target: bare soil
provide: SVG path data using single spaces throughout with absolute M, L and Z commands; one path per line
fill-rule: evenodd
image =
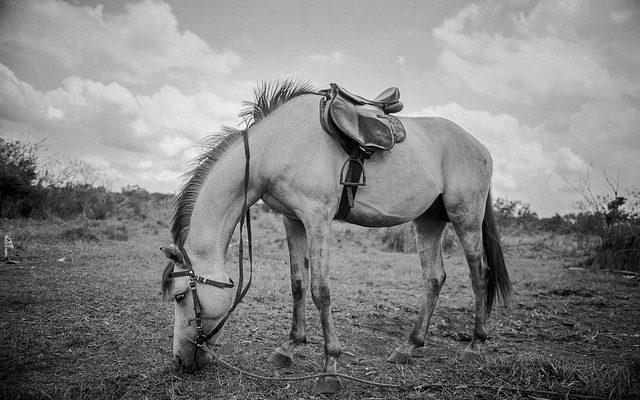
M 384 251 L 376 231 L 338 224 L 332 250 L 332 307 L 343 351 L 338 369 L 343 373 L 376 382 L 400 384 L 400 389 L 381 388 L 345 380 L 336 398 L 452 398 L 638 398 L 640 394 L 640 284 L 635 276 L 570 268 L 572 260 L 537 247 L 507 246 L 507 261 L 515 292 L 510 304 L 496 307 L 487 326 L 489 334 L 482 363 L 464 364 L 458 361 L 473 329 L 473 298 L 464 257 L 456 250 L 444 256 L 448 276 L 429 329 L 428 342 L 408 365 L 391 364 L 384 360 L 409 334 L 420 304 L 421 276 L 417 255 Z M 63 222 L 0 221 L 0 233 L 13 235 L 17 248 L 16 264 L 0 264 L 0 398 L 165 398 L 169 399 L 206 398 L 323 398 L 313 393 L 313 381 L 269 382 L 250 378 L 216 364 L 194 374 L 176 370 L 171 363 L 173 305 L 160 299 L 160 276 L 164 261 L 158 247 L 169 242 L 166 222 L 103 222 L 83 226 L 95 235 L 80 235 L 73 241 L 65 240 Z M 308 344 L 295 350 L 293 367 L 275 370 L 265 360 L 288 334 L 291 309 L 288 257 L 283 230 L 274 216 L 266 215 L 254 223 L 254 286 L 229 323 L 215 351 L 220 357 L 255 374 L 288 377 L 321 372 L 323 343 L 316 309 L 308 296 Z M 117 240 L 101 237 L 108 224 L 127 225 Z M 231 258 L 228 269 L 232 276 L 236 263 Z

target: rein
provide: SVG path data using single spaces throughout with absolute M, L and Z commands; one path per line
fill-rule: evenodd
M 187 271 L 172 272 L 169 276 L 170 278 L 183 277 L 188 276 L 190 289 L 192 294 L 195 316 L 195 321 L 197 332 L 197 336 L 195 341 L 196 349 L 194 356 L 194 366 L 199 349 L 206 348 L 205 343 L 218 333 L 222 328 L 232 313 L 243 299 L 250 288 L 252 282 L 253 260 L 250 209 L 248 202 L 248 190 L 250 158 L 250 153 L 247 130 L 243 130 L 242 133 L 246 160 L 244 178 L 244 197 L 239 231 L 240 235 L 238 254 L 238 265 L 239 271 L 238 280 L 238 284 L 234 301 L 227 313 L 209 333 L 205 335 L 202 324 L 202 307 L 198 296 L 197 287 L 197 282 L 210 285 L 223 289 L 235 287 L 234 281 L 230 279 L 230 283 L 222 282 L 209 279 L 196 275 L 189 257 L 184 248 L 180 248 L 187 268 Z M 246 222 L 250 271 L 248 280 L 246 286 L 244 284 L 244 270 L 243 266 L 244 262 L 243 227 Z

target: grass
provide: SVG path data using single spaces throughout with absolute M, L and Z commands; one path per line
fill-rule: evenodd
M 572 240 L 554 235 L 505 237 L 508 264 L 514 286 L 514 298 L 509 307 L 500 306 L 494 310 L 487 327 L 489 335 L 482 364 L 462 364 L 458 360 L 472 332 L 473 300 L 465 260 L 455 247 L 444 256 L 448 277 L 429 329 L 427 346 L 417 351 L 412 363 L 402 367 L 383 360 L 407 336 L 419 308 L 421 289 L 419 264 L 416 254 L 391 252 L 381 242 L 381 232 L 337 223 L 332 248 L 332 310 L 343 350 L 338 371 L 369 380 L 403 385 L 402 389 L 385 389 L 344 381 L 338 398 L 443 399 L 476 398 L 516 399 L 526 396 L 551 399 L 590 397 L 605 398 L 637 398 L 640 393 L 639 379 L 640 317 L 640 289 L 637 280 L 611 273 L 566 268 L 580 252 L 567 249 Z M 0 394 L 1 398 L 58 399 L 172 399 L 203 398 L 260 399 L 323 398 L 312 393 L 313 381 L 273 383 L 251 379 L 216 364 L 194 374 L 175 370 L 171 363 L 173 304 L 161 301 L 159 282 L 164 260 L 158 246 L 169 242 L 167 220 L 161 216 L 140 221 L 64 221 L 1 220 L 0 233 L 9 233 L 15 241 L 19 264 L 0 264 Z M 266 361 L 267 355 L 287 337 L 291 308 L 288 260 L 284 231 L 275 215 L 255 212 L 254 249 L 257 262 L 251 291 L 232 317 L 215 351 L 225 360 L 256 373 L 277 377 L 319 373 L 321 369 L 323 344 L 317 311 L 308 297 L 308 344 L 295 351 L 293 368 L 273 370 Z M 229 273 L 234 275 L 236 247 L 231 243 Z

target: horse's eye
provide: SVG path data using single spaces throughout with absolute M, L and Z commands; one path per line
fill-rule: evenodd
M 176 302 L 179 303 L 185 298 L 185 293 L 181 293 L 174 296 Z

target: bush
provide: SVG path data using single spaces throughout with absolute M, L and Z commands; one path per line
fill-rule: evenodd
M 610 194 L 594 195 L 591 189 L 588 177 L 584 179 L 581 187 L 573 187 L 583 195 L 583 201 L 577 205 L 581 211 L 575 221 L 575 227 L 578 232 L 595 235 L 601 240 L 592 250 L 592 256 L 585 262 L 597 268 L 603 268 L 640 271 L 640 190 L 620 192 L 617 180 L 604 173 L 605 178 Z
M 575 214 L 571 214 L 564 216 L 562 216 L 556 213 L 553 217 L 547 218 L 540 218 L 537 224 L 538 228 L 543 231 L 564 234 L 568 234 L 574 232 L 574 223 L 572 222 L 575 217 Z
M 640 225 L 637 223 L 619 223 L 612 225 L 602 237 L 602 242 L 597 249 L 594 260 L 595 264 L 601 268 L 608 268 L 633 271 L 640 271 Z
M 149 212 L 155 199 L 153 197 L 148 191 L 137 186 L 127 186 L 122 189 L 118 206 L 118 213 L 129 218 L 136 218 L 141 220 L 145 220 L 149 216 Z
M 75 185 L 69 184 L 63 187 L 49 187 L 43 190 L 44 194 L 42 203 L 38 211 L 34 216 L 44 218 L 48 218 L 53 216 L 64 219 L 72 219 L 80 215 L 88 219 L 96 219 L 101 220 L 105 219 L 113 213 L 114 205 L 114 200 L 111 195 L 102 187 L 96 188 L 89 185 Z
M 0 137 L 0 217 L 9 218 L 30 216 L 38 206 L 42 197 L 42 193 L 37 181 L 37 159 L 36 155 L 38 146 L 31 144 L 24 144 L 20 142 L 8 142 Z
M 95 242 L 99 241 L 99 238 L 86 223 L 78 226 L 70 227 L 63 230 L 58 236 L 59 239 L 66 241 L 76 241 Z
M 582 229 L 589 230 L 600 238 L 600 243 L 594 250 L 590 260 L 593 265 L 599 268 L 607 268 L 625 270 L 640 271 L 640 217 L 638 208 L 634 206 L 623 208 L 627 203 L 627 197 L 618 196 L 616 192 L 614 198 L 601 197 L 604 206 L 600 205 L 583 218 L 590 224 Z M 634 200 L 636 205 L 639 198 L 637 193 L 630 193 Z
M 519 200 L 510 200 L 506 198 L 497 197 L 494 201 L 493 205 L 494 209 L 494 214 L 499 227 L 505 230 L 526 229 L 537 229 L 539 220 L 537 215 L 531 208 L 530 204 Z
M 408 253 L 415 253 L 417 249 L 416 245 L 415 228 L 412 223 L 407 223 L 398 226 L 386 228 L 382 230 L 381 241 L 389 251 Z M 450 251 L 458 247 L 459 242 L 454 230 L 450 224 L 447 224 L 443 233 L 441 241 L 441 244 L 443 251 Z
M 105 219 L 115 213 L 118 199 L 103 187 L 96 187 L 87 180 L 97 175 L 88 164 L 75 160 L 62 167 L 56 166 L 64 171 L 51 174 L 47 171 L 39 169 L 37 155 L 40 145 L 17 142 L 10 142 L 0 138 L 0 217 L 5 218 L 31 217 L 42 218 L 58 217 L 62 219 L 72 219 L 80 215 L 88 219 Z M 129 201 L 139 208 L 143 207 L 138 199 L 131 193 L 123 191 L 123 201 Z
M 416 248 L 415 229 L 413 225 L 409 223 L 387 228 L 382 230 L 382 236 L 381 238 L 382 242 L 388 250 L 396 252 L 408 253 L 412 253 L 416 252 Z

